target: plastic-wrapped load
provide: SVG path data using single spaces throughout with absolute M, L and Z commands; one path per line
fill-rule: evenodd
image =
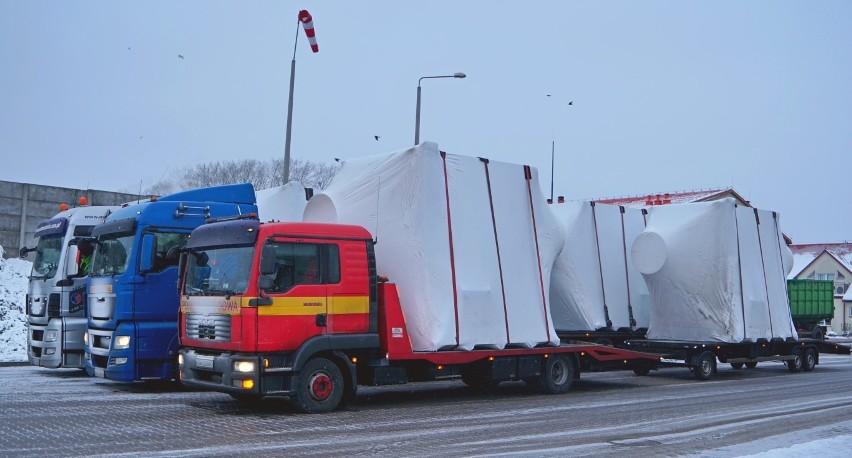
M 306 189 L 300 183 L 292 181 L 284 185 L 257 191 L 255 192 L 258 209 L 258 215 L 261 221 L 296 222 L 302 221 L 303 214 L 307 203 Z
M 563 243 L 562 234 L 540 191 L 536 171 L 529 167 L 440 152 L 435 143 L 426 142 L 414 148 L 385 155 L 345 161 L 336 177 L 324 192 L 313 196 L 305 210 L 304 221 L 355 224 L 367 228 L 377 240 L 376 251 L 378 272 L 397 284 L 412 346 L 417 352 L 452 348 L 467 350 L 477 347 L 533 346 L 540 344 L 559 344 L 550 316 L 548 292 L 552 265 Z
M 550 293 L 555 329 L 567 331 L 624 330 L 647 328 L 649 321 L 649 302 L 648 291 L 640 273 L 631 264 L 629 248 L 634 240 L 645 227 L 645 216 L 641 209 L 601 204 L 585 201 L 554 204 L 549 206 L 565 230 L 565 246 L 554 263 Z
M 651 318 L 647 335 L 648 339 L 699 341 L 716 341 L 730 343 L 778 338 L 796 338 L 787 300 L 785 273 L 791 260 L 786 251 L 776 213 L 737 205 L 733 198 L 710 202 L 659 206 L 648 208 L 647 229 L 635 239 L 632 248 L 633 262 L 645 279 L 651 296 Z

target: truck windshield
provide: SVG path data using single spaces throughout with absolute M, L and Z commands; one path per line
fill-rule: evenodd
M 57 235 L 40 237 L 38 243 L 36 250 L 36 256 L 33 265 L 32 276 L 36 278 L 52 278 L 56 275 L 61 254 L 63 239 L 63 234 L 55 234 Z
M 254 254 L 254 246 L 245 246 L 243 247 L 235 247 L 195 250 L 189 252 L 184 287 L 184 294 L 189 296 L 208 295 L 222 295 L 226 296 L 243 294 L 249 283 L 251 265 Z
M 129 255 L 133 245 L 134 235 L 126 235 L 117 237 L 103 237 L 99 239 L 95 252 L 93 256 L 91 274 L 94 275 L 116 275 L 123 274 L 127 270 Z

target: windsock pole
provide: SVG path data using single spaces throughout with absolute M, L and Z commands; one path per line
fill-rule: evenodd
M 285 142 L 285 154 L 284 163 L 283 184 L 287 184 L 290 180 L 290 152 L 291 142 L 292 120 L 295 74 L 296 54 L 299 32 L 299 22 L 304 29 L 313 53 L 317 53 L 318 49 L 311 15 L 305 10 L 301 10 L 298 17 L 296 35 L 294 43 L 294 48 L 293 57 L 291 61 L 291 67 L 289 91 L 287 120 Z

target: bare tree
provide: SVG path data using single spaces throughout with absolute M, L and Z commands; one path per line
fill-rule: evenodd
M 163 179 L 145 188 L 145 194 L 162 195 L 183 190 L 229 184 L 251 182 L 257 190 L 284 184 L 283 173 L 283 159 L 276 158 L 263 161 L 248 159 L 229 161 L 218 161 L 198 164 L 174 171 L 169 178 Z M 291 159 L 290 180 L 299 182 L 306 187 L 325 189 L 340 168 L 337 164 L 332 165 L 297 159 Z

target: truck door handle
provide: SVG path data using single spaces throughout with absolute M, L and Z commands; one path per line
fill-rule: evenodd
M 324 314 L 317 314 L 316 317 L 316 326 L 323 327 L 325 327 L 327 322 L 327 315 L 323 313 Z
M 103 297 L 98 298 L 96 299 L 98 303 L 99 302 L 105 302 L 105 298 Z

